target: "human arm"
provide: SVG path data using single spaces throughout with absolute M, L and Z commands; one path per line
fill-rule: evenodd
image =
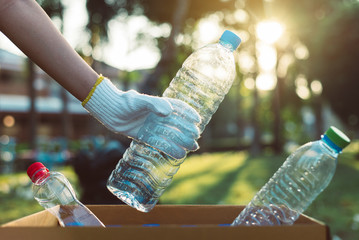
M 37 4 L 35 0 L 0 0 L 0 30 L 20 49 L 41 68 L 79 100 L 83 101 L 86 97 L 95 83 L 99 76 L 76 52 L 68 43 L 54 25 L 48 16 L 41 7 Z
M 78 55 L 52 23 L 51 19 L 47 15 L 39 5 L 33 0 L 0 0 L 0 30 L 31 59 L 48 74 L 79 100 L 83 102 L 84 108 L 94 117 L 110 130 L 136 139 L 138 133 L 148 116 L 153 113 L 160 118 L 170 115 L 173 111 L 172 105 L 167 99 L 163 98 L 140 94 L 135 91 L 124 92 L 116 88 L 109 79 L 103 78 L 98 74 Z M 175 123 L 182 125 L 189 125 L 181 130 L 176 126 L 171 126 L 171 120 L 164 125 L 167 130 L 172 132 L 172 135 L 178 137 L 171 139 L 167 139 L 172 146 L 182 148 L 189 150 L 196 150 L 198 147 L 196 140 L 199 136 L 199 131 L 195 124 L 199 122 L 199 117 L 197 113 L 192 121 L 182 121 Z M 153 146 L 157 143 L 146 141 Z

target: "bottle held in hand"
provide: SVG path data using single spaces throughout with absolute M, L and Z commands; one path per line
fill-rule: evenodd
M 236 74 L 233 52 L 240 44 L 240 38 L 230 31 L 225 31 L 218 43 L 205 46 L 192 53 L 185 61 L 168 87 L 163 94 L 175 109 L 169 117 L 160 117 L 154 114 L 149 116 L 143 126 L 139 131 L 138 136 L 131 144 L 109 178 L 107 185 L 108 189 L 121 200 L 140 211 L 147 212 L 153 208 L 167 187 L 171 183 L 173 176 L 178 170 L 189 151 L 197 150 L 198 146 L 193 143 L 193 139 L 197 139 L 208 123 L 232 85 Z M 197 125 L 197 129 L 190 128 Z

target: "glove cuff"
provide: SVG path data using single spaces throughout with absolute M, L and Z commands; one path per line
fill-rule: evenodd
M 96 81 L 94 85 L 85 99 L 82 103 L 82 105 L 84 108 L 87 103 L 91 98 L 93 94 L 96 89 L 97 86 L 105 79 L 103 75 L 101 73 L 99 77 Z
M 82 102 L 82 106 L 94 117 L 111 130 L 115 131 L 113 122 L 116 121 L 116 110 L 113 108 L 118 105 L 119 99 L 123 92 L 118 89 L 114 86 L 110 80 L 100 75 L 95 84 L 84 101 Z

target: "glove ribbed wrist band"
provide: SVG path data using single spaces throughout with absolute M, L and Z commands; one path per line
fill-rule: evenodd
M 102 76 L 100 76 L 97 80 L 95 84 L 86 98 L 82 103 L 82 106 L 93 116 L 107 127 L 114 125 L 116 121 L 117 117 L 117 112 L 119 111 L 114 111 L 114 107 L 119 105 L 118 104 L 119 99 L 123 92 L 119 90 L 114 86 L 110 80 Z M 110 130 L 116 131 L 114 128 Z

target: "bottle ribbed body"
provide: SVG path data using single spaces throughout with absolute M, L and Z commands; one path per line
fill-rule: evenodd
M 42 207 L 46 209 L 55 216 L 56 216 L 61 226 L 104 226 L 90 211 L 87 207 L 77 200 L 75 193 L 67 179 L 61 174 L 56 172 L 55 172 L 49 174 L 49 176 L 43 179 L 40 179 L 34 183 L 33 187 L 33 191 L 34 197 Z
M 196 51 L 186 59 L 182 67 L 171 82 L 169 87 L 164 92 L 163 97 L 178 99 L 186 103 L 196 110 L 201 118 L 201 122 L 198 127 L 201 133 L 229 90 L 233 82 L 235 74 L 234 58 L 231 50 L 218 43 L 207 46 Z M 147 212 L 151 210 L 158 201 L 160 197 L 171 182 L 174 174 L 177 172 L 184 159 L 176 159 L 160 151 L 137 140 L 134 140 L 126 151 L 123 157 L 119 162 L 110 177 L 107 186 L 111 192 L 127 204 L 136 208 L 141 211 Z M 144 132 L 153 131 L 146 124 L 142 127 Z
M 304 145 L 291 154 L 284 163 L 267 183 L 262 188 L 234 221 L 232 225 L 262 226 L 271 225 L 292 225 L 298 217 L 327 186 L 333 177 L 336 167 L 338 154 L 320 139 L 319 141 L 311 142 Z
M 180 165 L 184 159 L 178 160 L 172 158 L 156 149 L 149 146 L 141 142 L 134 140 L 126 151 L 123 157 L 119 162 L 110 177 L 107 186 L 109 190 L 127 204 L 141 211 L 146 212 L 150 211 L 156 204 L 166 188 L 171 182 L 174 174 L 178 171 Z
M 234 58 L 231 51 L 220 44 L 212 44 L 193 53 L 185 62 L 163 94 L 164 97 L 174 98 L 184 101 L 197 111 L 202 119 L 199 127 L 202 132 L 210 120 L 212 116 L 216 111 L 231 87 L 235 76 Z

